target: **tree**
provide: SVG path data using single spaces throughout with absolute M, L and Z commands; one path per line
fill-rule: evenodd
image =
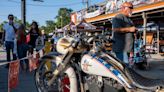
M 55 18 L 56 22 L 52 20 L 47 20 L 46 22 L 46 26 L 42 26 L 41 29 L 41 30 L 45 30 L 46 35 L 47 34 L 53 32 L 55 32 L 53 31 L 57 28 L 65 27 L 64 26 L 70 23 L 70 16 L 73 10 L 71 9 L 64 8 L 60 8 L 58 12 L 58 14 Z
M 58 28 L 64 27 L 66 25 L 70 23 L 70 16 L 73 10 L 71 9 L 64 8 L 60 8 L 58 12 L 58 15 L 56 17 L 57 20 L 56 25 Z
M 46 26 L 42 26 L 41 29 L 46 31 L 44 32 L 47 34 L 53 32 L 55 30 L 56 24 L 55 22 L 51 20 L 47 20 L 46 22 Z
M 3 21 L 0 25 L 0 32 L 2 32 L 3 26 L 6 22 L 7 24 L 7 21 Z

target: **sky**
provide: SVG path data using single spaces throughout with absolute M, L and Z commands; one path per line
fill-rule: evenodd
M 46 20 L 54 20 L 55 22 L 55 17 L 58 13 L 59 8 L 70 8 L 74 11 L 78 11 L 86 7 L 86 5 L 82 3 L 82 0 L 42 0 L 45 2 L 39 2 L 32 0 L 26 0 L 26 21 L 28 21 L 30 23 L 34 20 L 38 22 L 40 26 L 45 25 Z M 8 14 L 12 14 L 18 18 L 19 19 L 21 19 L 21 0 L 0 0 L 0 23 L 2 23 L 4 21 L 8 20 L 7 18 Z M 90 1 L 90 5 L 93 5 L 104 1 L 106 0 L 88 0 Z

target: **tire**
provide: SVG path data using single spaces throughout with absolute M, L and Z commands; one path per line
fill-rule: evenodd
M 35 81 L 36 87 L 38 91 L 39 92 L 70 92 L 69 88 L 70 86 L 69 78 L 67 74 L 66 73 L 60 74 L 60 76 L 56 78 L 56 79 L 51 86 L 49 86 L 47 85 L 48 81 L 49 80 L 51 79 L 53 75 L 53 71 L 55 70 L 56 66 L 57 66 L 55 61 L 53 60 L 47 59 L 43 59 L 45 60 L 41 60 L 41 62 L 38 68 L 35 73 Z M 48 63 L 51 65 L 46 64 Z M 48 67 L 49 65 L 49 69 Z

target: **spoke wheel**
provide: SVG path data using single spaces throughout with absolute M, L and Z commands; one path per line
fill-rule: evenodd
M 51 79 L 53 75 L 53 71 L 55 70 L 56 66 L 56 65 L 55 61 L 49 60 L 42 60 L 41 63 L 35 73 L 35 81 L 38 92 L 70 92 L 70 85 L 69 78 L 66 73 L 64 73 L 58 76 L 51 86 L 49 86 L 47 85 L 49 80 Z

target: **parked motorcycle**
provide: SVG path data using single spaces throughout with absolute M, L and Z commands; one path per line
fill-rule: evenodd
M 159 79 L 149 79 L 144 77 L 140 75 L 131 68 L 127 66 L 118 59 L 111 54 L 110 53 L 106 53 L 103 49 L 103 44 L 101 40 L 106 40 L 103 35 L 92 36 L 90 37 L 82 35 L 77 36 L 79 37 L 64 37 L 60 39 L 57 43 L 57 49 L 58 53 L 54 52 L 47 55 L 41 58 L 39 67 L 36 71 L 35 78 L 36 85 L 39 92 L 94 92 L 128 92 L 160 92 L 164 91 L 163 86 L 164 88 L 164 81 Z M 92 42 L 93 42 L 92 46 L 90 46 L 91 41 Z M 97 40 L 96 38 L 101 38 Z

